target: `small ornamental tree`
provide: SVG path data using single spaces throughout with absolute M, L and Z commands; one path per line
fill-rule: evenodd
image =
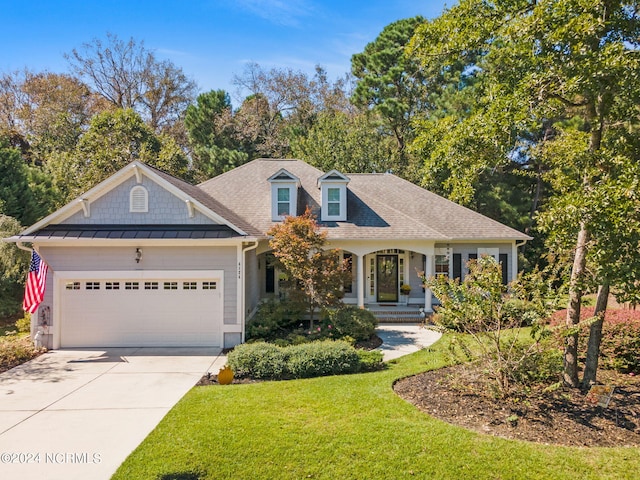
M 343 296 L 342 288 L 349 274 L 346 262 L 340 260 L 340 249 L 328 250 L 322 249 L 326 244 L 326 233 L 320 231 L 314 215 L 308 207 L 304 214 L 296 217 L 292 216 L 286 217 L 283 222 L 272 227 L 267 233 L 271 236 L 270 245 L 279 264 L 291 281 L 291 293 L 293 297 L 300 294 L 309 313 L 310 327 L 313 328 L 314 312 L 319 308 L 324 308 L 338 304 Z
M 469 271 L 462 282 L 441 276 L 428 278 L 421 274 L 425 286 L 431 289 L 440 302 L 434 321 L 446 330 L 465 333 L 468 337 L 455 337 L 453 345 L 461 347 L 468 360 L 480 353 L 488 376 L 498 397 L 506 397 L 514 391 L 514 386 L 535 378 L 539 379 L 540 372 L 536 370 L 536 365 L 543 366 L 544 358 L 553 353 L 546 350 L 541 342 L 550 333 L 541 327 L 539 322 L 550 314 L 556 303 L 553 299 L 542 296 L 546 290 L 541 287 L 539 274 L 535 273 L 526 278 L 520 278 L 507 286 L 503 285 L 500 265 L 492 256 L 483 256 L 476 260 L 471 260 L 468 265 Z M 531 342 L 520 335 L 520 328 L 526 324 L 531 324 Z M 562 364 L 558 355 L 556 364 L 558 376 Z M 472 339 L 471 346 L 467 344 L 465 338 Z

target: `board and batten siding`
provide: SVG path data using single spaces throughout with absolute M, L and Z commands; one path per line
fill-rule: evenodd
M 147 224 L 216 224 L 211 219 L 196 210 L 193 218 L 189 218 L 189 211 L 185 201 L 177 197 L 147 177 L 143 176 L 142 184 L 137 184 L 135 177 L 128 179 L 101 197 L 90 203 L 89 208 L 90 216 L 86 218 L 82 210 L 74 214 L 62 223 L 66 224 Z M 130 212 L 130 190 L 137 185 L 143 186 L 148 191 L 148 212 Z
M 53 271 L 96 271 L 98 278 L 101 271 L 172 270 L 176 271 L 191 270 L 224 270 L 224 325 L 237 325 L 237 267 L 236 263 L 237 251 L 236 247 L 142 247 L 142 258 L 139 264 L 135 263 L 135 247 L 53 247 L 41 246 L 40 251 Z M 50 298 L 52 303 L 52 282 L 48 281 L 46 299 Z

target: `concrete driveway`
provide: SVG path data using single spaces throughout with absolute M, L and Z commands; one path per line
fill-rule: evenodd
M 0 479 L 108 479 L 125 459 L 142 441 L 183 395 L 208 371 L 217 373 L 226 360 L 219 349 L 203 348 L 111 348 L 103 349 L 52 351 L 0 375 Z

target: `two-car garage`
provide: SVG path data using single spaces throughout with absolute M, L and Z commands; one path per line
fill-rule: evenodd
M 109 347 L 192 346 L 222 346 L 224 274 L 223 270 L 195 271 L 59 272 L 55 277 L 57 301 L 54 301 L 56 312 L 53 328 L 58 335 L 60 347 Z

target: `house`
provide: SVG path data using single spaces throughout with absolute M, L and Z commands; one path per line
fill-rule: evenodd
M 464 278 L 467 260 L 486 253 L 502 263 L 504 281 L 513 279 L 517 272 L 517 248 L 530 237 L 390 174 L 346 174 L 337 171 L 323 172 L 299 160 L 257 159 L 196 186 L 182 181 L 139 162 L 133 162 L 77 199 L 7 241 L 32 244 L 49 266 L 45 298 L 33 318 L 33 330 L 39 329 L 50 347 L 160 346 L 213 346 L 230 347 L 243 342 L 245 326 L 263 298 L 279 295 L 280 279 L 265 233 L 285 216 L 302 214 L 308 205 L 317 215 L 321 228 L 327 231 L 330 248 L 340 248 L 352 269 L 351 283 L 345 285 L 344 302 L 362 307 L 379 304 L 396 304 L 402 300 L 400 288 L 404 283 L 412 288 L 405 302 L 431 311 L 433 300 L 430 289 L 423 289 L 416 271 Z

